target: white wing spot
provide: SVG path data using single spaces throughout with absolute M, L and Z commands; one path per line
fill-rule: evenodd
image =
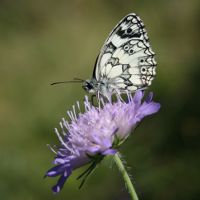
M 127 20 L 130 20 L 134 17 L 130 16 L 129 16 L 128 15 Z
M 123 83 L 116 83 L 116 87 L 119 88 L 125 88 L 127 85 L 122 82 Z
M 101 59 L 100 65 L 103 66 L 105 66 L 106 62 L 108 61 L 112 54 L 110 53 L 107 53 L 103 54 L 103 55 Z
M 154 66 L 153 71 L 153 73 L 151 74 L 156 75 L 156 68 Z
M 111 64 L 107 64 L 105 67 L 106 74 L 107 76 L 110 72 L 112 68 L 112 65 Z
M 122 65 L 116 65 L 113 67 L 112 68 L 109 73 L 108 76 L 108 78 L 112 78 L 120 76 L 123 72 L 122 69 Z
M 135 40 L 131 40 L 130 43 L 132 45 L 136 44 L 138 42 Z
M 142 81 L 141 80 L 140 75 L 132 75 L 129 80 L 134 84 L 132 85 L 142 85 Z
M 140 71 L 138 67 L 132 67 L 128 69 L 129 74 L 135 75 L 133 74 L 137 75 L 140 74 Z
M 128 90 L 132 91 L 136 91 L 137 89 L 137 87 L 135 86 L 128 86 Z
M 137 23 L 137 21 L 134 17 L 132 20 L 133 23 Z
M 140 41 L 140 43 L 139 41 L 137 45 L 139 45 L 137 46 L 141 48 L 145 48 L 145 47 L 144 43 Z

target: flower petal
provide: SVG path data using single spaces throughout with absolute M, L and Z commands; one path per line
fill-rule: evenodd
M 58 181 L 56 185 L 52 187 L 52 191 L 55 193 L 61 192 L 60 191 L 63 187 L 67 179 L 71 174 L 71 171 L 67 171 L 69 172 L 65 171 L 63 175 L 58 179 Z
M 141 115 L 141 116 L 145 117 L 144 116 L 152 115 L 151 114 L 158 112 L 159 108 L 160 110 L 161 105 L 158 103 L 150 102 L 152 103 L 145 103 L 140 107 L 139 111 Z
M 141 103 L 142 97 L 143 99 L 144 93 L 140 90 L 138 91 L 136 91 L 132 101 L 136 104 L 136 105 Z
M 58 176 L 59 175 L 64 172 L 65 168 L 65 166 L 63 165 L 58 165 L 52 168 L 46 172 L 45 176 L 52 177 Z

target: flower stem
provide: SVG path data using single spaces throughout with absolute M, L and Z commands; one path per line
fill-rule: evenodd
M 119 153 L 116 153 L 114 156 L 114 160 L 116 164 L 119 169 L 119 170 L 122 174 L 123 177 L 128 190 L 132 199 L 133 200 L 138 200 L 138 198 L 135 190 L 128 174 L 121 159 L 120 158 Z

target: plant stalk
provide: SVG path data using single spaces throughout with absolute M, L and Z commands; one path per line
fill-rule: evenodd
M 119 153 L 116 153 L 114 156 L 114 160 L 118 168 L 122 175 L 125 182 L 125 184 L 127 188 L 128 192 L 129 192 L 132 199 L 133 200 L 138 200 L 138 197 L 132 183 L 130 178 L 121 159 L 120 158 Z

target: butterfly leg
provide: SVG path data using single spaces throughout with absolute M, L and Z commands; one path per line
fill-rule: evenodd
M 117 99 L 123 102 L 124 102 L 124 100 L 121 95 L 123 93 L 119 93 L 121 92 L 117 89 L 113 90 L 115 91 L 116 97 Z
M 97 96 L 93 94 L 91 97 L 91 102 L 94 107 L 94 98 Z

